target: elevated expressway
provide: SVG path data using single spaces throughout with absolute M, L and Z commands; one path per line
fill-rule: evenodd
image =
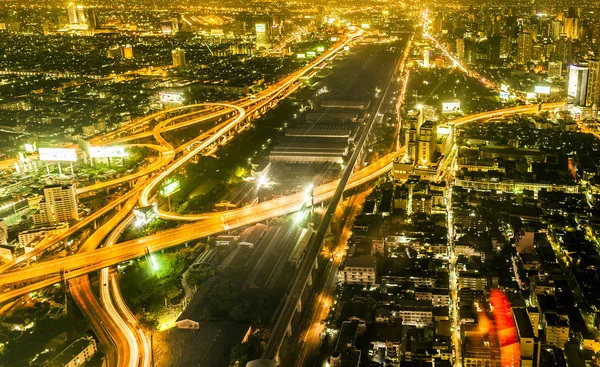
M 132 220 L 133 216 L 124 217 L 130 212 L 137 201 L 141 189 L 144 203 L 149 203 L 149 195 L 163 179 L 194 156 L 207 150 L 214 151 L 219 143 L 227 142 L 227 134 L 243 127 L 242 123 L 250 121 L 299 88 L 299 78 L 323 60 L 329 58 L 362 33 L 362 31 L 352 35 L 321 57 L 299 71 L 291 75 L 251 100 L 245 99 L 238 101 L 238 105 L 222 103 L 199 104 L 156 113 L 133 124 L 94 140 L 93 143 L 112 144 L 138 140 L 152 137 L 159 144 L 129 144 L 133 146 L 143 146 L 157 150 L 160 154 L 159 158 L 146 168 L 130 175 L 105 182 L 101 182 L 78 190 L 79 195 L 139 179 L 137 188 L 71 228 L 67 235 L 56 236 L 37 247 L 35 253 L 31 253 L 3 266 L 0 272 L 14 267 L 43 252 L 116 207 L 121 208 L 114 217 L 92 234 L 80 249 L 80 254 L 84 254 L 97 248 L 112 229 L 116 227 L 105 243 L 105 249 L 115 243 L 121 233 Z M 150 362 L 150 346 L 135 317 L 127 307 L 120 294 L 116 274 L 109 274 L 109 267 L 104 267 L 100 273 L 100 290 L 102 306 L 95 298 L 86 272 L 72 272 L 73 277 L 66 277 L 66 272 L 61 270 L 58 280 L 70 279 L 69 283 L 74 299 L 89 319 L 103 344 L 117 346 L 116 355 L 112 349 L 108 355 L 109 366 L 148 366 Z M 163 137 L 162 133 L 189 126 L 213 119 L 221 121 L 224 116 L 226 121 L 176 149 Z M 141 185 L 143 178 L 167 167 L 162 173 L 152 178 L 148 184 Z M 29 292 L 35 285 L 31 284 L 18 289 Z M 150 126 L 157 121 L 152 131 L 136 132 Z M 56 282 L 56 275 L 46 279 L 41 283 Z M 183 156 L 173 162 L 175 154 L 187 151 Z M 186 110 L 193 110 L 182 115 L 177 114 Z M 158 122 L 160 117 L 167 117 L 165 121 Z M 120 135 L 131 133 L 128 137 Z
M 235 209 L 226 212 L 183 215 L 163 212 L 162 217 L 166 219 L 195 221 L 189 224 L 135 240 L 124 242 L 116 246 L 102 248 L 92 251 L 52 260 L 32 265 L 25 269 L 18 269 L 0 274 L 0 285 L 7 286 L 11 284 L 23 282 L 33 282 L 17 289 L 7 290 L 0 296 L 0 302 L 60 281 L 61 270 L 65 278 L 70 278 L 145 255 L 148 251 L 153 252 L 224 231 L 294 212 L 301 208 L 305 200 L 303 193 L 298 193 L 260 203 L 254 206 Z M 385 156 L 351 175 L 346 189 L 350 189 L 389 172 L 395 158 L 403 154 L 403 150 Z M 528 105 L 480 113 L 460 118 L 452 122 L 458 126 L 467 123 L 505 115 L 537 112 L 538 106 Z M 337 180 L 315 187 L 314 198 L 316 203 L 326 201 L 332 197 L 338 182 Z M 541 109 L 552 109 L 560 107 L 562 103 L 545 104 Z M 37 278 L 49 276 L 49 280 L 37 281 Z
M 143 139 L 152 137 L 160 144 L 143 144 L 162 153 L 155 162 L 142 171 L 129 176 L 82 188 L 80 193 L 91 192 L 150 175 L 158 170 L 163 171 L 126 195 L 101 210 L 102 215 L 123 204 L 123 208 L 86 241 L 85 250 L 67 258 L 51 260 L 13 271 L 5 271 L 27 260 L 22 258 L 0 268 L 0 285 L 19 283 L 23 285 L 17 289 L 7 289 L 0 297 L 0 302 L 65 279 L 71 279 L 72 290 L 84 307 L 90 310 L 92 318 L 108 313 L 113 321 L 112 332 L 119 334 L 126 339 L 117 342 L 130 346 L 119 350 L 119 360 L 132 362 L 133 355 L 144 354 L 139 352 L 139 345 L 146 349 L 148 343 L 142 339 L 143 335 L 120 296 L 114 274 L 110 278 L 117 308 L 108 300 L 108 270 L 101 271 L 101 293 L 103 297 L 103 311 L 98 311 L 98 303 L 91 300 L 89 280 L 85 274 L 155 251 L 226 230 L 297 211 L 304 203 L 304 194 L 296 194 L 224 213 L 181 215 L 162 211 L 158 214 L 165 219 L 192 221 L 198 222 L 151 236 L 123 243 L 116 247 L 110 246 L 94 250 L 113 229 L 117 228 L 105 244 L 112 244 L 130 220 L 125 218 L 139 197 L 142 204 L 149 204 L 151 195 L 161 181 L 195 155 L 216 147 L 227 135 L 245 122 L 259 115 L 298 88 L 298 78 L 311 70 L 314 66 L 333 55 L 360 34 L 351 36 L 305 68 L 289 76 L 253 99 L 243 99 L 235 104 L 208 104 L 181 107 L 175 110 L 200 109 L 190 113 L 172 117 L 163 111 L 141 121 L 133 127 L 129 126 L 121 133 L 111 133 L 114 139 L 99 139 L 104 144 Z M 184 146 L 174 149 L 161 134 L 175 129 L 224 116 L 227 120 Z M 400 151 L 389 155 L 352 174 L 346 187 L 348 189 L 369 181 L 390 170 L 393 160 L 404 152 Z M 516 108 L 472 115 L 455 121 L 456 125 L 511 113 L 533 112 L 537 107 L 525 106 Z M 330 200 L 339 182 L 335 181 L 315 188 L 315 202 Z M 157 123 L 151 132 L 136 133 L 127 137 L 118 135 L 149 127 L 159 116 L 169 116 L 167 120 Z M 40 254 L 52 245 L 36 249 L 35 254 Z M 75 225 L 70 234 L 83 227 Z M 88 225 L 91 221 L 89 217 L 81 221 Z M 175 153 L 184 153 L 180 158 L 175 159 Z M 48 242 L 56 244 L 56 240 Z

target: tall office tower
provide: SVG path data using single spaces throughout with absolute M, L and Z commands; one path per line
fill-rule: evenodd
M 573 38 L 574 32 L 576 27 L 575 22 L 576 18 L 568 17 L 564 19 L 563 26 L 564 34 L 565 32 L 567 38 Z
M 501 34 L 503 22 L 501 16 L 496 16 L 498 17 L 494 18 L 493 24 L 492 35 L 494 36 L 498 36 Z
M 412 162 L 416 162 L 417 152 L 417 130 L 414 122 L 410 122 L 410 128 L 406 131 L 405 136 L 406 155 L 408 159 Z
M 423 164 L 427 164 L 431 163 L 433 158 L 434 158 L 437 138 L 436 129 L 434 123 L 429 120 L 423 123 L 420 127 L 418 133 L 418 163 Z
M 67 7 L 67 11 L 70 25 L 71 24 L 76 24 L 78 23 L 77 10 L 77 6 L 73 3 L 69 3 Z
M 500 42 L 500 58 L 502 59 L 506 59 L 510 56 L 511 50 L 511 45 L 510 41 L 508 37 L 502 37 L 501 41 Z
M 553 20 L 551 24 L 551 38 L 554 40 L 558 40 L 563 32 L 562 31 L 563 27 L 561 22 L 558 20 Z
M 87 20 L 88 28 L 90 29 L 94 29 L 98 27 L 98 20 L 95 9 L 93 8 L 88 8 L 87 11 Z
M 268 22 L 255 22 L 256 42 L 256 46 L 257 50 L 263 49 L 267 50 L 271 47 L 270 40 L 270 28 Z
M 325 22 L 325 7 L 321 5 L 317 6 L 316 25 L 319 26 L 323 25 Z
M 568 102 L 575 105 L 580 106 L 585 106 L 586 100 L 588 80 L 588 74 L 589 70 L 587 66 L 570 65 L 569 69 L 568 90 Z
M 537 44 L 533 46 L 532 51 L 532 59 L 536 61 L 546 60 L 545 59 L 544 49 L 543 45 L 542 45 Z
M 173 65 L 175 67 L 184 67 L 187 65 L 185 56 L 185 52 L 183 49 L 177 48 L 172 51 L 172 55 Z
M 423 66 L 427 68 L 431 67 L 430 66 L 430 52 L 431 52 L 429 48 L 425 48 L 423 52 Z
M 132 59 L 134 55 L 133 54 L 133 50 L 132 45 L 128 44 L 123 46 L 122 46 L 121 50 L 122 54 L 121 55 L 123 59 Z
M 488 59 L 492 65 L 500 65 L 501 43 L 502 38 L 498 36 L 494 36 L 490 38 L 489 39 L 489 50 Z
M 81 5 L 77 5 L 77 23 L 80 24 L 85 24 L 87 23 L 86 19 L 85 8 Z
M 518 39 L 517 46 L 518 44 L 517 61 L 520 64 L 525 64 L 532 59 L 532 51 L 533 43 L 531 34 L 527 32 L 518 34 Z
M 588 69 L 589 67 L 587 85 L 586 102 L 586 106 L 594 106 L 592 105 L 600 106 L 600 60 L 595 59 L 593 60 L 588 60 Z
M 69 185 L 52 185 L 44 187 L 44 198 L 39 204 L 39 212 L 33 215 L 33 220 L 35 225 L 54 225 L 62 222 L 66 222 L 79 219 L 78 210 L 78 201 L 75 184 Z
M 462 38 L 458 38 L 456 41 L 456 53 L 459 58 L 464 58 L 465 54 L 465 40 Z
M 436 16 L 432 23 L 432 33 L 434 34 L 438 34 L 442 33 L 443 27 L 443 17 L 440 13 L 438 16 Z
M 561 77 L 562 75 L 562 64 L 561 60 L 556 62 L 549 62 L 548 65 L 548 78 L 553 79 L 557 79 Z
M 171 23 L 171 30 L 173 34 L 179 32 L 180 28 L 180 26 L 179 17 L 174 17 L 170 19 Z
M 560 37 L 555 43 L 555 48 L 554 61 L 560 61 L 564 64 L 568 64 L 572 62 L 573 48 L 573 42 L 565 37 Z

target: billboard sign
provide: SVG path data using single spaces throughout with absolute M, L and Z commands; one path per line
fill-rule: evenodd
M 264 23 L 256 23 L 255 26 L 255 31 L 258 33 L 262 33 L 266 32 L 266 24 Z
M 533 92 L 528 92 L 526 93 L 526 97 L 528 100 L 532 100 L 537 98 L 537 94 Z
M 180 190 L 180 185 L 179 181 L 175 180 L 165 184 L 161 189 L 160 192 L 161 196 L 166 197 L 168 197 L 172 195 Z
M 75 162 L 77 159 L 77 154 L 75 149 L 63 148 L 38 148 L 39 155 L 39 159 L 43 161 L 64 161 Z
M 446 103 L 442 103 L 442 113 L 450 113 L 459 112 L 460 110 L 460 102 L 448 102 Z
M 123 146 L 92 146 L 89 150 L 89 154 L 91 158 L 111 158 L 115 157 L 118 158 L 122 158 L 126 156 L 126 154 Z
M 159 92 L 160 100 L 161 102 L 166 103 L 175 103 L 182 104 L 183 102 L 183 97 L 182 93 L 170 92 L 161 92 L 160 94 Z
M 34 153 L 37 149 L 35 141 L 34 143 L 26 143 L 24 144 L 24 148 L 27 153 Z
M 509 93 L 504 91 L 501 91 L 499 94 L 500 99 L 505 101 L 509 99 Z
M 538 94 L 543 94 L 547 95 L 550 94 L 551 90 L 550 86 L 539 85 L 535 85 L 534 88 L 534 92 Z
M 306 58 L 306 54 L 304 53 L 297 53 L 297 59 L 304 59 Z

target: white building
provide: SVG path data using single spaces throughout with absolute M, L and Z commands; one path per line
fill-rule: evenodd
M 78 201 L 75 184 L 62 186 L 60 185 L 53 185 L 44 187 L 44 199 L 39 204 L 39 212 L 33 215 L 33 220 L 35 225 L 54 225 L 58 223 L 79 219 L 78 210 Z
M 50 367 L 78 367 L 84 365 L 87 361 L 91 360 L 97 351 L 96 341 L 91 337 L 84 337 L 75 341 L 66 348 L 53 359 L 44 366 Z
M 396 316 L 402 319 L 402 325 L 414 325 L 418 327 L 429 326 L 433 326 L 433 311 L 432 302 L 427 300 L 417 300 L 403 299 L 398 301 L 398 312 Z
M 30 244 L 34 239 L 38 237 L 43 238 L 49 235 L 55 234 L 59 234 L 65 232 L 70 226 L 66 223 L 62 223 L 54 226 L 43 227 L 35 228 L 28 230 L 20 232 L 18 236 L 20 246 L 26 246 Z
M 339 272 L 339 277 L 342 284 L 351 284 L 376 285 L 376 256 L 366 255 L 364 256 L 360 256 L 347 259 L 344 268 Z
M 568 319 L 566 316 L 559 315 L 553 312 L 544 313 L 544 318 L 546 326 L 546 344 L 554 346 L 563 349 L 569 338 L 569 331 L 570 327 Z
M 0 221 L 0 245 L 6 245 L 8 242 L 8 233 L 6 224 L 4 220 L 2 218 Z
M 175 67 L 184 67 L 188 64 L 186 64 L 185 52 L 183 49 L 177 48 L 172 51 L 172 55 L 173 65 Z

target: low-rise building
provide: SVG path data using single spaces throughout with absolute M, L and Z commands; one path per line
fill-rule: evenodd
M 38 237 L 43 238 L 50 235 L 57 235 L 62 233 L 66 231 L 70 226 L 66 223 L 63 223 L 52 226 L 49 226 L 34 228 L 20 232 L 18 235 L 19 245 L 21 246 L 25 246 L 29 245 L 32 241 Z
M 44 366 L 49 367 L 77 367 L 92 359 L 97 350 L 96 341 L 91 337 L 84 337 L 86 338 L 81 338 L 75 341 L 66 348 L 53 359 Z
M 546 336 L 546 343 L 548 344 L 562 349 L 567 342 L 569 338 L 569 331 L 570 327 L 569 324 L 568 317 L 558 314 L 554 312 L 545 312 L 544 316 Z
M 347 259 L 343 269 L 340 271 L 339 278 L 342 284 L 351 284 L 376 285 L 376 260 L 375 256 L 369 255 L 364 255 Z
M 404 325 L 413 325 L 418 327 L 429 326 L 433 326 L 433 309 L 431 301 L 423 300 L 415 300 L 403 299 L 398 301 L 398 311 L 397 316 L 401 318 Z

